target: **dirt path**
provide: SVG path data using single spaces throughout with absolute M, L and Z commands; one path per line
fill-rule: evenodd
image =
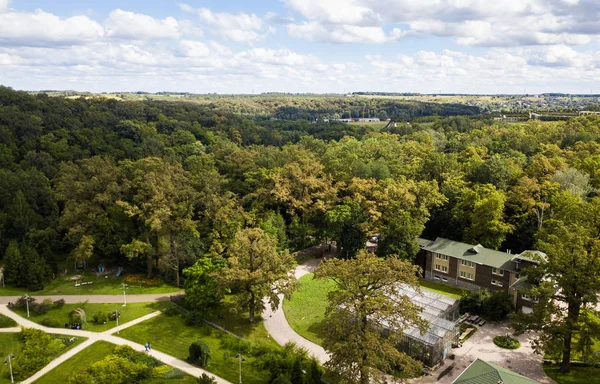
M 303 347 L 308 350 L 310 354 L 316 357 L 322 363 L 329 361 L 329 355 L 322 347 L 306 339 L 294 331 L 289 324 L 282 309 L 283 299 L 283 295 L 280 295 L 280 306 L 274 311 L 272 311 L 270 305 L 266 304 L 266 309 L 262 316 L 264 320 L 264 324 L 267 331 L 270 335 L 278 344 L 283 345 L 290 341 L 294 342 L 299 346 Z M 319 263 L 321 259 L 312 259 L 296 268 L 295 275 L 297 279 L 309 273 L 312 273 Z
M 53 360 L 46 366 L 29 378 L 20 383 L 25 384 L 32 383 L 71 357 L 80 352 L 95 342 L 101 340 L 110 342 L 116 345 L 128 345 L 138 351 L 143 351 L 145 346 L 119 337 L 112 334 L 117 331 L 115 328 L 99 333 L 82 330 L 76 330 L 57 328 L 51 328 L 40 325 L 24 318 L 18 315 L 9 309 L 4 305 L 0 305 L 0 313 L 15 320 L 20 326 L 39 329 L 49 333 L 55 333 L 89 338 L 87 340 Z M 154 350 L 151 353 L 152 356 L 165 364 L 175 367 L 192 376 L 198 377 L 204 373 L 215 378 L 218 384 L 231 384 L 230 382 L 200 368 L 196 367 L 165 353 Z M 161 313 L 157 311 L 118 326 L 120 330 L 127 328 L 154 317 Z M 20 330 L 15 328 L 7 328 L 7 330 Z

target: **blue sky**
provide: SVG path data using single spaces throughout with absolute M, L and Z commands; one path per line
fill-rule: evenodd
M 519 93 L 564 92 L 577 93 L 600 92 L 600 2 L 593 0 L 375 0 L 165 1 L 0 0 L 0 83 L 19 89 L 69 89 L 98 92 L 127 91 L 183 91 L 201 93 L 316 92 L 385 91 L 396 92 Z

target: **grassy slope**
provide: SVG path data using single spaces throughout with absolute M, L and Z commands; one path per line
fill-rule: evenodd
M 4 362 L 4 360 L 9 353 L 13 353 L 18 360 L 18 358 L 23 347 L 23 343 L 21 339 L 20 333 L 0 333 L 0 356 Z M 0 384 L 6 384 L 10 383 L 9 369 L 8 365 L 0 364 Z M 84 341 L 87 338 L 79 337 L 76 342 L 62 350 L 57 356 L 67 351 Z
M 600 368 L 588 367 L 572 367 L 570 374 L 564 374 L 560 373 L 560 367 L 557 365 L 544 365 L 543 367 L 546 374 L 559 384 L 600 384 Z
M 291 327 L 298 333 L 307 339 L 318 344 L 322 344 L 324 331 L 323 324 L 325 316 L 325 311 L 328 303 L 327 298 L 327 294 L 333 287 L 333 283 L 327 280 L 317 280 L 313 279 L 314 274 L 311 273 L 304 276 L 299 279 L 297 289 L 290 300 L 284 300 L 283 305 L 284 312 Z
M 30 312 L 30 320 L 39 324 L 43 319 L 48 318 L 55 319 L 62 326 L 69 321 L 68 314 L 73 310 L 77 308 L 82 308 L 86 312 L 88 324 L 85 330 L 100 332 L 116 327 L 116 321 L 109 321 L 105 324 L 97 324 L 92 321 L 92 316 L 98 312 L 111 312 L 118 309 L 122 315 L 119 319 L 119 324 L 123 324 L 130 321 L 170 305 L 168 302 L 154 302 L 150 303 L 129 303 L 125 308 L 120 304 L 95 304 L 91 303 L 69 304 L 65 304 L 62 308 L 52 309 L 45 314 L 38 315 Z M 26 309 L 12 309 L 23 317 L 27 317 Z
M 308 274 L 298 279 L 298 287 L 294 294 L 290 300 L 284 300 L 283 305 L 284 312 L 291 327 L 300 335 L 311 341 L 321 345 L 323 340 L 325 311 L 328 303 L 327 298 L 327 294 L 333 287 L 331 282 L 324 280 L 317 280 L 313 279 L 313 274 Z M 460 288 L 443 284 L 429 282 L 421 280 L 420 283 L 421 287 L 458 299 L 462 291 Z
M 15 321 L 8 317 L 0 314 L 0 328 L 5 328 L 16 327 L 17 325 L 17 323 Z
M 207 325 L 196 327 L 187 327 L 181 316 L 174 316 L 170 317 L 163 314 L 122 331 L 119 336 L 143 344 L 147 342 L 151 342 L 152 348 L 166 353 L 185 361 L 188 356 L 188 348 L 192 342 L 202 340 L 209 346 L 212 357 L 207 370 L 232 382 L 238 382 L 237 360 L 235 358 L 237 351 L 228 350 L 223 348 L 218 337 L 218 331 Z M 250 384 L 264 383 L 268 377 L 267 372 L 257 370 L 253 365 L 255 358 L 247 357 L 242 368 L 243 382 Z M 261 323 L 255 327 L 260 327 L 264 328 Z M 254 333 L 249 330 L 249 334 Z

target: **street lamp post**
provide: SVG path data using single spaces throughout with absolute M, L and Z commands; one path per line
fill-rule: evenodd
M 12 383 L 14 383 L 14 379 L 12 370 L 12 366 L 11 359 L 14 359 L 14 354 L 10 353 L 7 357 L 4 362 L 4 364 L 7 364 L 8 362 L 10 372 L 11 382 Z
M 28 319 L 30 317 L 29 304 L 30 297 L 27 293 L 26 295 L 25 293 L 24 298 L 26 302 L 27 314 Z
M 126 289 L 128 289 L 128 285 L 124 283 L 121 284 L 121 288 L 123 291 L 123 296 L 124 302 L 123 306 L 126 306 L 127 302 L 126 301 Z
M 119 328 L 119 319 L 118 321 L 120 314 L 118 310 L 115 310 L 116 325 L 117 333 L 118 334 L 120 333 Z
M 242 362 L 246 360 L 244 358 L 240 353 L 236 354 L 236 357 L 239 361 L 239 384 L 242 384 Z

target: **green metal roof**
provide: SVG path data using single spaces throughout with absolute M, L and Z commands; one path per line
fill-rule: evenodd
M 516 270 L 514 262 L 512 260 L 515 255 L 486 248 L 479 244 L 475 246 L 468 244 L 438 237 L 434 242 L 423 247 L 425 250 L 457 258 L 462 260 L 466 260 L 474 262 L 478 264 L 514 271 Z
M 473 363 L 464 370 L 451 384 L 496 384 L 500 383 L 505 384 L 539 384 L 539 382 L 518 374 L 507 369 L 484 361 L 477 358 Z
M 420 247 L 425 247 L 433 243 L 434 241 L 422 238 L 417 238 L 417 243 L 418 243 Z

